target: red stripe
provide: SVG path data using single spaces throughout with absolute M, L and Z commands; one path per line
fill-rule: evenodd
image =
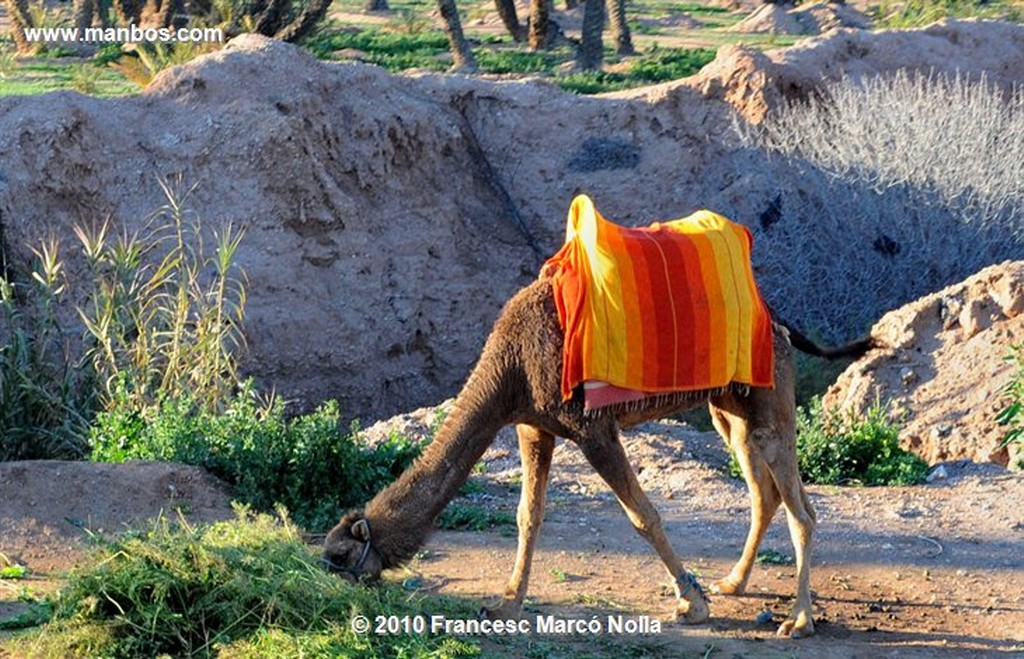
M 710 356 L 711 336 L 709 304 L 704 287 L 699 253 L 691 238 L 683 234 L 675 233 L 671 242 L 677 251 L 680 273 L 685 272 L 685 280 L 678 283 L 677 288 L 684 288 L 688 293 L 688 318 L 683 320 L 688 329 L 687 341 L 682 347 L 691 365 L 686 383 L 708 383 L 711 377 Z

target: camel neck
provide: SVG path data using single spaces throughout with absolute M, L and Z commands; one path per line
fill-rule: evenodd
M 434 439 L 426 448 L 420 458 L 393 483 L 367 504 L 364 514 L 375 530 L 375 546 L 382 554 L 386 567 L 394 567 L 410 559 L 422 545 L 433 528 L 436 519 L 466 481 L 474 467 L 501 428 L 508 423 L 509 407 L 502 404 L 501 386 L 478 366 L 457 398 Z

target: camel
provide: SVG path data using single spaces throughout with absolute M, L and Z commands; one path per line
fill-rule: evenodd
M 712 392 L 691 392 L 654 397 L 651 403 L 612 412 L 585 412 L 579 394 L 564 402 L 560 391 L 563 337 L 550 281 L 543 275 L 509 300 L 496 322 L 479 359 L 436 436 L 417 461 L 394 482 L 367 503 L 364 510 L 347 513 L 325 538 L 322 557 L 328 569 L 352 580 L 374 577 L 411 559 L 427 539 L 439 514 L 456 494 L 502 426 L 515 423 L 522 462 L 522 490 L 517 512 L 518 547 L 512 572 L 501 600 L 480 612 L 490 618 L 515 618 L 520 616 L 541 521 L 556 435 L 573 441 L 611 489 L 637 532 L 653 546 L 676 586 L 675 618 L 687 623 L 702 623 L 709 618 L 709 600 L 698 580 L 685 569 L 669 543 L 656 509 L 645 495 L 618 439 L 619 429 L 708 403 L 715 428 L 736 454 L 749 490 L 751 518 L 744 549 L 729 574 L 711 586 L 713 592 L 725 595 L 744 593 L 760 542 L 780 503 L 784 505 L 795 554 L 797 577 L 796 598 L 791 613 L 778 629 L 778 635 L 797 638 L 814 634 L 809 577 L 809 558 L 816 517 L 797 471 L 793 347 L 830 358 L 861 353 L 870 347 L 868 340 L 833 349 L 819 348 L 797 333 L 774 321 L 775 388 L 732 387 Z

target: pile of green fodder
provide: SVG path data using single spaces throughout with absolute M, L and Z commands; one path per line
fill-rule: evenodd
M 351 621 L 355 616 L 408 615 L 435 613 L 472 617 L 467 603 L 407 592 L 397 585 L 355 586 L 326 571 L 286 518 L 252 513 L 240 508 L 236 519 L 203 527 L 161 520 L 147 532 L 126 535 L 104 546 L 90 565 L 73 573 L 67 587 L 53 602 L 53 618 L 44 626 L 13 639 L 14 650 L 34 656 L 102 656 L 106 657 L 181 656 L 255 657 L 278 656 L 462 656 L 479 654 L 479 646 L 465 640 L 426 634 L 356 634 Z

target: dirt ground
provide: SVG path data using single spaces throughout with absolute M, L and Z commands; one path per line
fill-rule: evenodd
M 810 487 L 819 519 L 812 572 L 817 636 L 797 641 L 777 639 L 773 632 L 786 613 L 794 587 L 794 567 L 776 563 L 756 566 L 747 596 L 712 596 L 712 622 L 689 628 L 667 621 L 673 604 L 666 575 L 654 554 L 631 528 L 615 501 L 572 444 L 561 443 L 556 451 L 546 524 L 541 532 L 526 613 L 589 619 L 593 615 L 651 616 L 663 621 L 660 634 L 589 638 L 539 637 L 536 643 L 547 656 L 570 656 L 582 650 L 611 656 L 626 648 L 664 656 L 785 657 L 942 657 L 1007 656 L 1024 651 L 1024 477 L 993 465 L 962 461 L 942 464 L 946 476 L 914 488 Z M 28 566 L 28 580 L 0 581 L 0 617 L 16 614 L 24 606 L 16 601 L 23 586 L 40 595 L 59 587 L 62 572 L 85 559 L 89 539 L 83 528 L 112 531 L 163 512 L 179 511 L 194 522 L 218 519 L 231 515 L 225 490 L 201 471 L 181 466 L 139 463 L 117 466 L 80 463 L 36 462 L 0 464 L 0 550 L 6 560 Z M 682 423 L 667 421 L 643 425 L 623 438 L 643 484 L 658 506 L 676 551 L 705 583 L 724 575 L 741 550 L 748 520 L 744 484 L 723 474 L 728 454 L 714 433 L 698 433 Z M 438 532 L 408 569 L 390 578 L 410 579 L 424 590 L 488 601 L 502 591 L 515 551 L 514 528 L 501 527 L 485 532 Z M 518 458 L 512 431 L 504 431 L 485 457 L 483 473 L 472 476 L 480 486 L 462 502 L 513 513 L 518 495 Z M 781 511 L 762 548 L 790 557 L 792 553 Z M 772 623 L 757 621 L 765 609 L 772 611 Z M 417 417 L 429 424 L 432 410 Z

